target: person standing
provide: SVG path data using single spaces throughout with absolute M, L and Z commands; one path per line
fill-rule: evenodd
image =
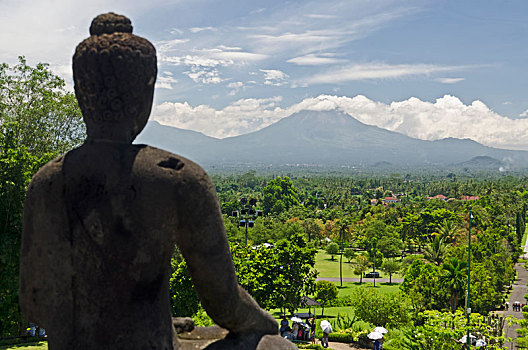
M 326 348 L 328 347 L 328 338 L 329 334 L 333 332 L 333 330 L 330 323 L 326 320 L 323 320 L 320 325 L 323 332 L 323 337 L 321 340 L 322 346 Z
M 310 327 L 310 339 L 312 344 L 315 344 L 315 339 L 316 323 L 313 317 L 308 320 L 308 324 Z
M 377 350 L 382 350 L 383 348 L 383 338 L 379 338 L 381 339 L 377 339 L 374 343 L 374 349 Z

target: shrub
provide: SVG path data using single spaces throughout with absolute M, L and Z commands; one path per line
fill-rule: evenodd
M 369 289 L 363 287 L 356 289 L 352 295 L 354 313 L 362 320 L 381 326 L 401 326 L 410 323 L 410 306 L 408 301 L 398 293 L 390 294 L 382 294 L 375 290 Z
M 339 253 L 339 247 L 337 243 L 333 242 L 331 242 L 326 246 L 326 250 L 327 254 L 331 255 L 331 258 L 332 262 L 335 258 L 333 257 Z

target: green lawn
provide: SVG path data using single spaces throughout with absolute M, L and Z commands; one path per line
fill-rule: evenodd
M 359 287 L 364 286 L 368 288 L 375 288 L 379 293 L 396 293 L 399 289 L 399 284 L 376 283 L 376 287 L 373 287 L 373 283 L 367 283 L 363 282 L 360 286 L 359 282 L 344 282 L 342 287 L 339 286 L 339 283 L 335 283 L 339 291 L 338 297 L 343 297 L 351 294 L 355 288 Z M 326 307 L 324 310 L 324 318 L 331 318 L 336 317 L 339 313 L 346 314 L 353 317 L 353 312 L 351 307 Z M 280 309 L 273 309 L 268 311 L 280 322 Z M 318 306 L 315 310 L 315 313 L 319 319 L 321 314 L 322 309 Z M 308 312 L 308 308 L 301 308 L 295 312 Z M 309 309 L 313 314 L 315 309 L 313 307 Z
M 318 250 L 316 257 L 316 263 L 315 268 L 319 273 L 318 277 L 332 277 L 339 278 L 340 274 L 339 255 L 334 256 L 335 260 L 331 261 L 331 256 L 323 250 Z M 361 276 L 353 274 L 353 264 L 348 262 L 348 260 L 343 256 L 343 264 L 342 268 L 343 278 L 358 278 Z M 389 278 L 389 275 L 381 270 L 380 268 L 375 269 L 380 272 L 381 278 Z M 393 274 L 391 278 L 401 278 L 401 274 Z
M 47 342 L 37 342 L 39 343 L 21 344 L 5 346 L 0 346 L 0 350 L 48 350 L 48 346 Z

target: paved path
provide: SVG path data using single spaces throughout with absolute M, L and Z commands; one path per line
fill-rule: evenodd
M 315 280 L 319 281 L 320 280 L 324 280 L 334 282 L 340 282 L 340 278 L 330 277 L 319 277 Z M 343 282 L 360 282 L 360 278 L 343 278 Z M 376 283 L 389 283 L 389 279 L 387 278 L 376 278 Z M 364 283 L 373 283 L 374 279 L 372 278 L 363 278 L 362 281 Z M 402 283 L 404 279 L 398 278 L 392 278 L 392 283 Z
M 528 280 L 528 271 L 524 267 L 524 263 L 518 263 L 514 265 L 517 272 L 517 278 L 513 285 L 513 289 L 509 299 L 509 303 L 510 305 L 509 310 L 494 312 L 497 314 L 501 314 L 507 316 L 512 316 L 519 319 L 524 319 L 522 312 L 514 311 L 512 310 L 512 306 L 515 301 L 518 301 L 522 304 L 528 304 L 526 299 L 524 297 L 528 290 L 527 286 Z M 515 324 L 510 327 L 506 326 L 506 332 L 505 336 L 513 339 L 517 338 L 517 333 L 515 330 L 520 328 L 520 326 Z M 528 259 L 528 239 L 524 248 L 524 254 L 520 258 L 524 259 Z M 507 343 L 504 346 L 508 349 L 512 349 L 516 348 L 515 344 Z
M 369 349 L 358 347 L 354 344 L 339 343 L 335 342 L 329 342 L 329 346 L 328 349 L 339 350 L 349 350 L 353 349 L 358 350 L 367 350 Z M 319 341 L 318 344 L 320 344 Z

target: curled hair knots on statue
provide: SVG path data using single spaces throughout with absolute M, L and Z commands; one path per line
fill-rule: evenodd
M 117 32 L 132 33 L 133 28 L 130 19 L 124 16 L 116 14 L 111 12 L 111 13 L 102 14 L 96 17 L 92 22 L 90 28 L 90 35 L 111 34 Z
M 129 19 L 123 16 L 110 13 L 97 16 L 92 22 L 90 29 L 91 36 L 77 46 L 73 61 L 75 92 L 89 132 L 93 123 L 114 123 L 133 117 L 147 108 L 149 114 L 152 101 L 152 94 L 157 72 L 156 53 L 152 44 L 147 40 L 132 34 L 132 26 Z

